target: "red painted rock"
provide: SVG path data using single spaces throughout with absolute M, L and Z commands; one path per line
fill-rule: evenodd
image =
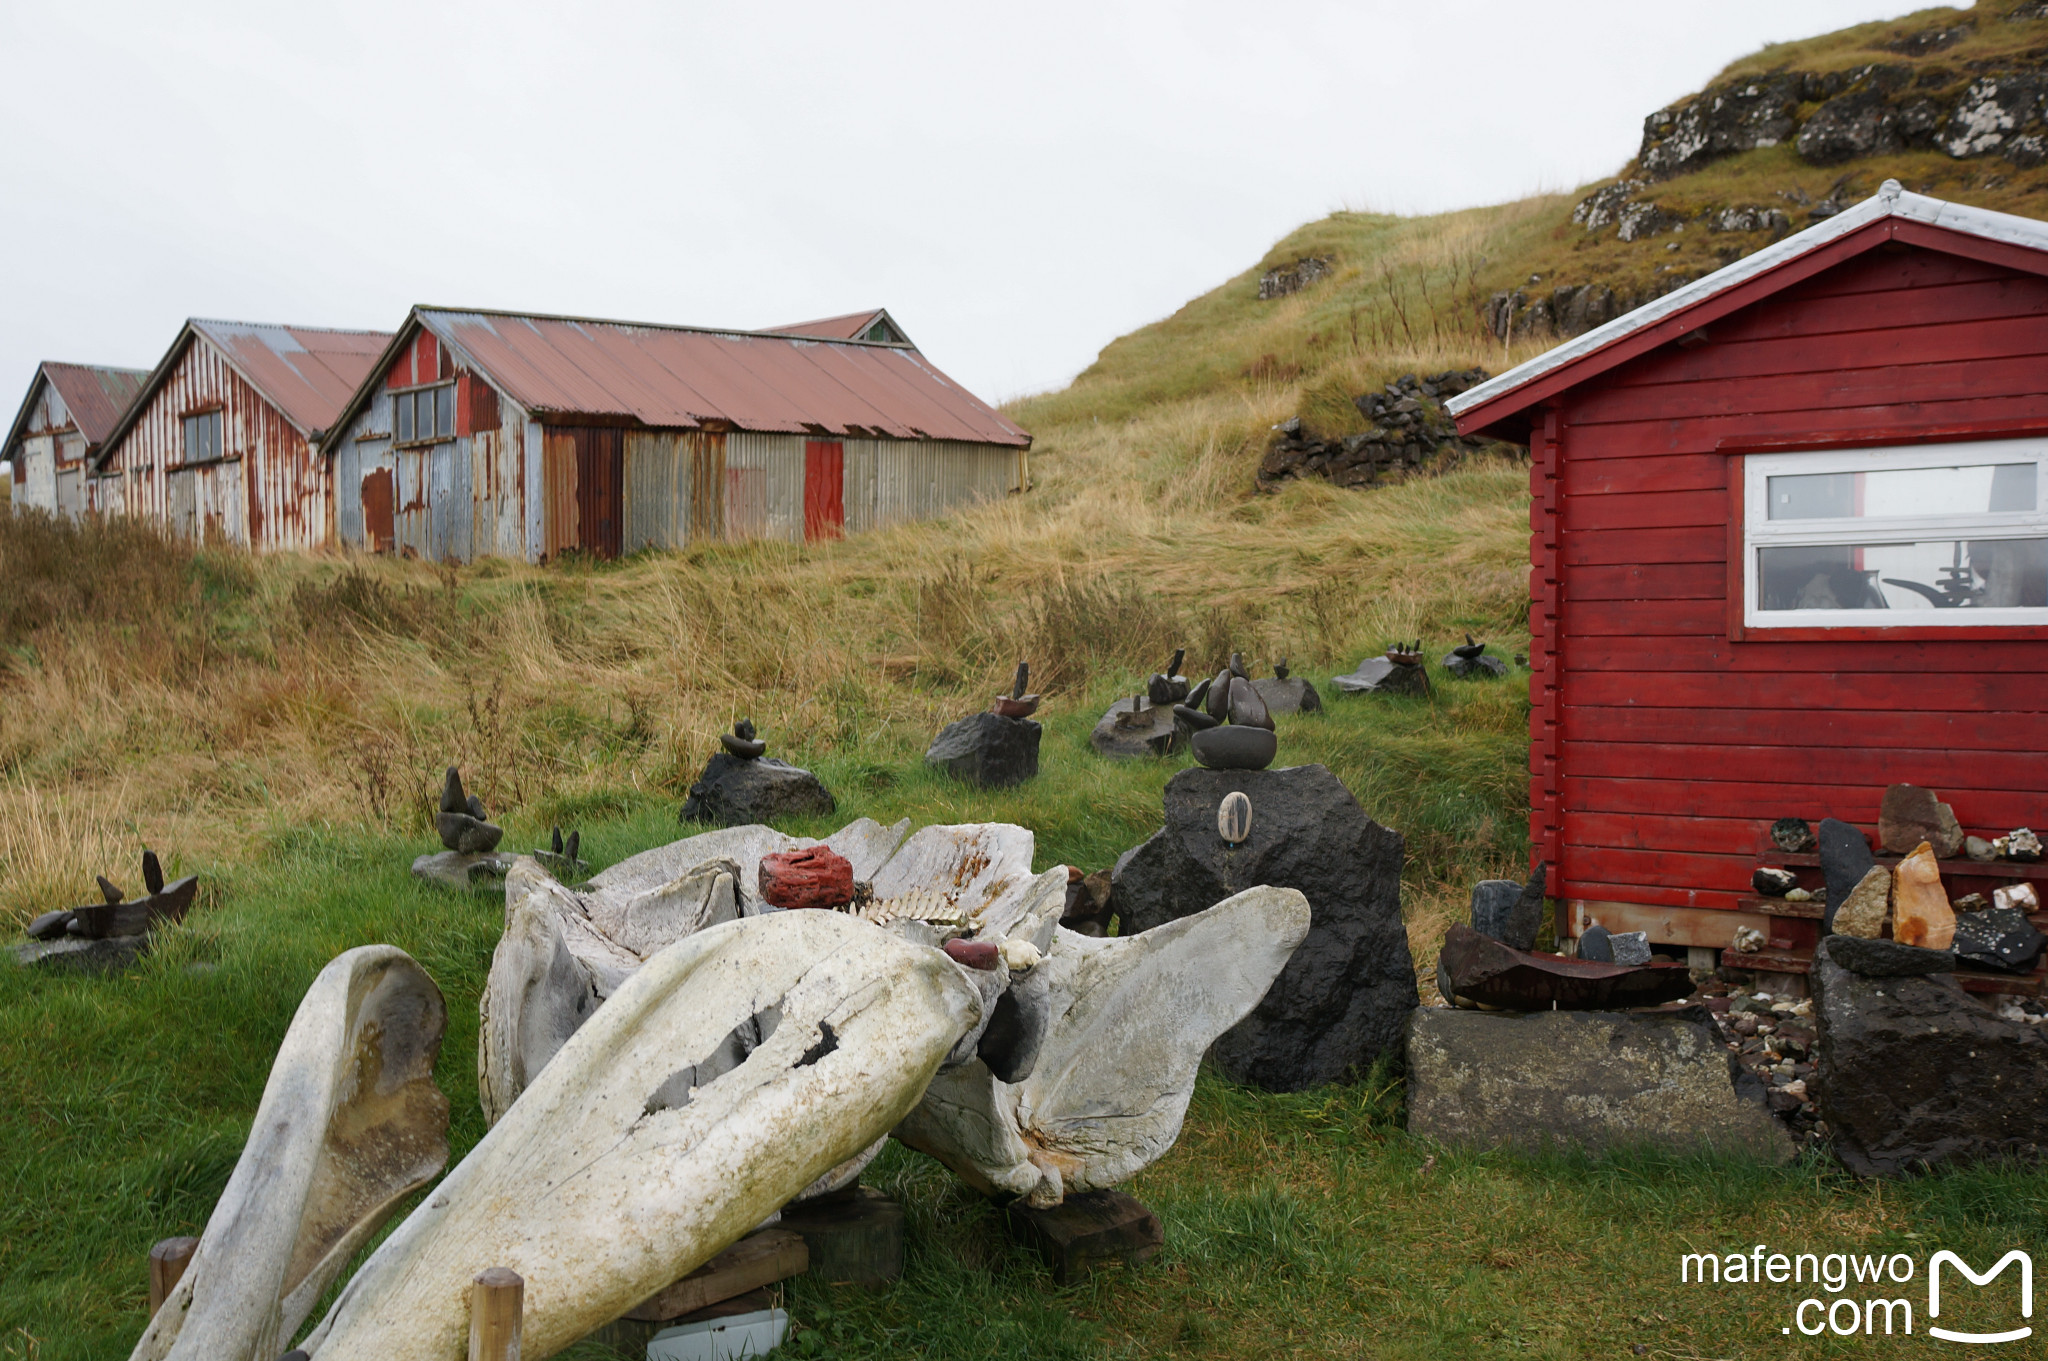
M 763 856 L 759 863 L 758 882 L 761 896 L 772 905 L 780 908 L 837 909 L 853 900 L 853 876 L 851 862 L 823 845 Z
M 943 948 L 945 953 L 963 966 L 982 971 L 992 971 L 999 966 L 999 948 L 994 942 L 962 940 L 957 939 L 946 942 Z

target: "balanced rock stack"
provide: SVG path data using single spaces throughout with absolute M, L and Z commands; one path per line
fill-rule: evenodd
M 196 895 L 196 876 L 186 876 L 167 884 L 155 852 L 144 849 L 141 865 L 146 894 L 130 901 L 124 891 L 103 876 L 94 876 L 102 901 L 68 909 L 45 912 L 33 919 L 26 930 L 30 943 L 15 948 L 16 960 L 24 966 L 62 967 L 89 971 L 111 971 L 123 968 L 147 951 L 149 935 L 160 927 L 178 924 L 187 914 Z
M 1422 644 L 1419 640 L 1412 643 L 1400 642 L 1390 645 L 1383 656 L 1363 660 L 1352 674 L 1333 677 L 1333 684 L 1344 693 L 1373 693 L 1427 695 L 1432 690 L 1423 663 Z
M 766 746 L 750 719 L 741 718 L 729 733 L 719 734 L 721 750 L 712 755 L 699 779 L 692 785 L 678 821 L 715 823 L 720 825 L 773 824 L 777 819 L 827 815 L 836 811 L 836 800 L 812 772 L 765 755 Z
M 537 861 L 560 881 L 573 882 L 586 876 L 589 870 L 589 865 L 580 858 L 580 832 L 572 829 L 565 840 L 561 827 L 552 828 L 550 846 L 546 849 L 536 849 L 532 854 Z
M 1029 681 L 1029 663 L 1019 661 L 1010 694 L 997 697 L 991 709 L 954 722 L 940 731 L 927 751 L 925 760 L 958 779 L 984 787 L 1004 787 L 1024 782 L 1037 776 L 1042 726 L 1030 717 L 1038 709 L 1041 696 L 1026 693 Z
M 1271 714 L 1246 675 L 1241 654 L 1232 653 L 1229 666 L 1201 689 L 1202 707 L 1184 703 L 1175 707 L 1175 715 L 1191 734 L 1189 744 L 1197 763 L 1207 768 L 1221 770 L 1264 770 L 1277 755 L 1277 735 Z
M 1441 664 L 1449 676 L 1459 679 L 1481 679 L 1506 677 L 1509 671 L 1508 666 L 1498 658 L 1486 655 L 1487 643 L 1475 641 L 1469 631 L 1465 636 L 1465 643 L 1454 648 L 1441 659 Z
M 1451 926 L 1439 955 L 1437 981 L 1448 1006 L 1417 1009 L 1408 1026 L 1409 1129 L 1420 1135 L 1456 1145 L 1603 1148 L 1644 1142 L 1678 1150 L 1721 1149 L 1781 1161 L 1793 1155 L 1793 1143 L 1767 1110 L 1760 1085 L 1736 1080 L 1709 1010 L 1699 1005 L 1664 1011 L 1639 1010 L 1688 998 L 1696 987 L 1685 965 L 1650 962 L 1646 938 L 1637 952 L 1625 948 L 1634 934 L 1588 930 L 1577 959 L 1533 951 L 1548 874 L 1540 866 L 1527 884 L 1485 880 L 1473 890 L 1473 924 Z M 1587 937 L 1625 946 L 1608 961 L 1587 958 Z
M 411 866 L 414 876 L 457 890 L 492 890 L 500 885 L 515 857 L 495 851 L 503 836 L 503 828 L 489 822 L 481 799 L 465 791 L 457 767 L 447 767 L 434 824 L 445 850 L 417 857 Z
M 1173 706 L 1186 698 L 1189 692 L 1188 677 L 1179 674 L 1186 650 L 1178 649 L 1163 671 L 1150 676 L 1144 693 L 1113 702 L 1090 734 L 1090 744 L 1097 752 L 1113 759 L 1130 759 L 1146 755 L 1169 756 L 1185 748 L 1186 731 L 1176 723 Z

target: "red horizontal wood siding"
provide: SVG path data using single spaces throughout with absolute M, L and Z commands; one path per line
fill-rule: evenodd
M 1777 818 L 1838 816 L 1872 828 L 1885 785 L 1903 780 L 1939 790 L 1970 831 L 1987 836 L 2048 818 L 2048 628 L 1935 637 L 1825 636 L 1799 641 L 1734 636 L 1730 606 L 1731 485 L 1744 445 L 1831 446 L 1876 433 L 1887 439 L 1996 437 L 2048 424 L 2048 278 L 1984 258 L 1896 244 L 1874 248 L 1708 324 L 1706 345 L 1662 346 L 1561 392 L 1546 409 L 1552 439 L 1532 438 L 1531 839 L 1560 896 L 1668 907 L 1735 908 L 1756 865 L 1770 862 L 1769 824 Z

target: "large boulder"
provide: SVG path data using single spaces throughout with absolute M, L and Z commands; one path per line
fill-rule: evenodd
M 1217 1039 L 1210 1055 L 1231 1078 L 1277 1091 L 1299 1090 L 1355 1076 L 1401 1047 L 1404 1021 L 1420 1001 L 1399 904 L 1404 839 L 1367 816 L 1346 787 L 1323 765 L 1258 771 L 1187 768 L 1165 786 L 1163 828 L 1120 859 L 1113 873 L 1113 896 L 1124 934 L 1138 933 L 1203 910 L 1249 887 L 1265 885 L 1298 889 L 1308 898 L 1312 921 L 1307 936 L 1253 1013 Z M 1239 845 L 1226 844 L 1218 831 L 1218 806 L 1232 791 L 1247 794 L 1253 809 L 1249 837 Z
M 1415 1135 L 1463 1147 L 1511 1146 L 1531 1151 L 1576 1147 L 1596 1152 L 1616 1147 L 1650 1145 L 1683 1152 L 1710 1150 L 1747 1153 L 1779 1163 L 1791 1159 L 1795 1145 L 1766 1108 L 1762 1086 L 1731 1059 L 1704 1007 L 1666 1011 L 1489 1013 L 1439 1008 L 1416 1009 L 1407 1030 L 1408 1128 Z
M 1820 944 L 1811 973 L 1818 1033 L 1817 1098 L 1820 1115 L 1833 1130 L 1835 1154 L 1854 1172 L 1869 1176 L 1900 1176 L 1945 1164 L 2012 1158 L 2036 1161 L 2048 1153 L 2048 1038 L 2039 1027 L 2000 1018 L 1968 995 L 1949 973 L 1920 976 L 1865 976 L 1843 967 L 1831 937 Z
M 774 823 L 785 818 L 828 815 L 836 811 L 836 801 L 813 773 L 774 758 L 742 759 L 722 750 L 712 756 L 699 780 L 691 788 L 678 820 L 685 822 L 706 822 L 729 826 Z
M 1022 783 L 1037 776 L 1042 725 L 1032 719 L 1007 717 L 984 711 L 946 726 L 927 750 L 925 760 L 961 780 L 985 787 L 1002 787 Z
M 1824 933 L 1836 930 L 1836 915 L 1876 863 L 1868 840 L 1859 829 L 1841 820 L 1830 817 L 1823 820 L 1818 827 L 1819 858 L 1826 885 Z

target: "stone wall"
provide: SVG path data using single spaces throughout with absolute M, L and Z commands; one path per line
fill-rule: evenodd
M 1297 292 L 1333 272 L 1333 263 L 1326 257 L 1310 256 L 1302 258 L 1291 266 L 1276 266 L 1265 271 L 1259 282 L 1258 297 L 1263 300 L 1278 298 Z
M 1338 438 L 1320 438 L 1304 430 L 1298 418 L 1278 426 L 1257 474 L 1258 490 L 1269 492 L 1296 478 L 1317 477 L 1345 487 L 1364 487 L 1398 481 L 1414 473 L 1442 471 L 1465 452 L 1492 446 L 1519 456 L 1520 447 L 1460 436 L 1451 417 L 1442 410 L 1441 402 L 1486 380 L 1489 374 L 1482 368 L 1420 376 L 1407 374 L 1379 391 L 1359 395 L 1353 402 L 1371 425 L 1367 431 Z

